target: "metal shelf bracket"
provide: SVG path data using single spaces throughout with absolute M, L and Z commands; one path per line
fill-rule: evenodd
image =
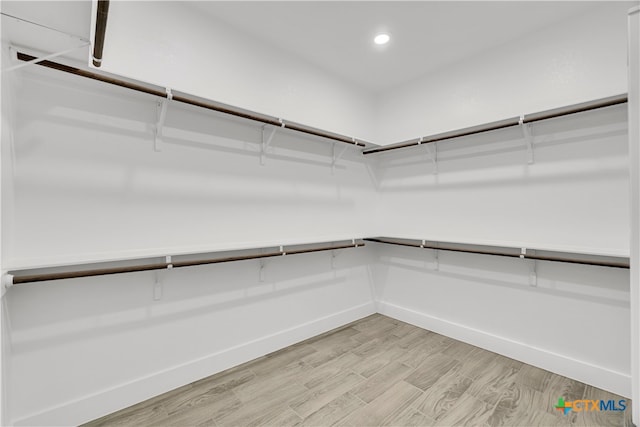
M 433 174 L 436 175 L 438 174 L 438 159 L 437 142 L 434 142 L 426 147 L 429 154 L 433 167 Z M 422 140 L 422 136 L 420 139 L 420 144 Z
M 262 126 L 262 137 L 260 159 L 260 163 L 262 166 L 265 165 L 265 160 L 268 149 L 278 128 L 267 124 Z M 284 127 L 284 124 L 280 118 L 282 125 L 281 127 Z M 270 132 L 266 129 L 270 127 Z
M 349 146 L 346 146 L 338 153 L 336 149 L 336 144 L 335 141 L 332 145 L 332 154 L 331 171 L 332 175 L 335 174 L 335 167 L 337 163 L 342 157 L 345 153 Z
M 533 287 L 537 287 L 537 260 L 533 259 L 530 260 L 529 269 L 529 286 Z M 520 257 L 522 259 L 526 259 L 527 252 L 527 248 L 521 248 L 521 252 Z
M 533 164 L 534 162 L 533 136 L 532 131 L 532 123 L 524 123 L 524 115 L 520 116 L 519 124 L 522 128 L 525 142 L 526 146 L 526 155 L 528 164 Z
M 173 98 L 172 90 L 170 88 L 166 88 L 167 97 L 161 101 L 157 104 L 158 110 L 157 116 L 158 118 L 155 127 L 154 150 L 156 152 L 161 152 L 160 143 L 161 143 L 163 127 L 165 122 L 168 105 Z

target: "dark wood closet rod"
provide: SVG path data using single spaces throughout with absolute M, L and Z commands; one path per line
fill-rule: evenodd
M 366 149 L 363 152 L 364 155 L 389 151 L 437 142 L 470 135 L 506 128 L 548 119 L 582 112 L 620 104 L 627 102 L 627 94 L 623 94 L 587 102 L 531 114 L 525 115 L 521 121 L 521 117 L 515 117 L 493 122 L 419 138 L 408 141 L 376 148 Z
M 287 250 L 284 247 L 282 251 L 227 257 L 202 259 L 166 262 L 162 263 L 154 263 L 131 266 L 99 268 L 93 269 L 36 274 L 9 273 L 12 277 L 12 285 L 57 280 L 88 277 L 115 274 L 186 267 L 210 264 L 274 257 L 278 257 L 301 254 L 332 250 L 336 250 L 361 247 L 366 245 L 361 241 L 354 241 L 353 243 L 345 244 L 338 244 L 330 246 L 319 246 L 311 248 L 307 248 Z
M 191 105 L 246 119 L 328 139 L 355 146 L 362 147 L 369 145 L 375 145 L 358 139 L 327 132 L 322 130 L 277 118 L 241 109 L 220 103 L 174 92 L 172 97 L 173 101 Z M 164 98 L 168 97 L 165 88 L 151 87 L 142 83 L 127 81 L 47 60 L 36 62 L 37 65 L 75 75 L 95 80 Z M 30 61 L 38 58 L 18 51 L 17 56 L 19 60 Z
M 108 13 L 109 9 L 109 0 L 98 0 L 97 5 L 96 25 L 95 32 L 95 38 L 92 62 L 95 67 L 100 67 L 102 62 L 104 44 L 105 40 Z
M 499 256 L 558 262 L 580 264 L 629 269 L 629 260 L 617 261 L 612 260 L 607 262 L 606 260 L 600 261 L 571 258 L 564 256 L 555 256 L 531 254 L 524 254 L 513 252 L 504 252 L 496 250 L 486 249 L 474 249 L 470 248 L 466 249 L 448 246 L 432 242 L 428 244 L 415 243 L 382 237 L 377 238 L 366 238 L 363 240 L 379 243 L 420 248 L 433 249 L 448 251 Z M 483 245 L 473 245 L 476 246 L 485 246 Z M 543 251 L 547 253 L 552 251 Z

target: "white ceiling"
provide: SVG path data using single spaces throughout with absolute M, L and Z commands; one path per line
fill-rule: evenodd
M 269 44 L 273 45 L 315 65 L 347 81 L 373 92 L 383 91 L 423 75 L 432 70 L 481 52 L 540 29 L 557 21 L 585 12 L 606 2 L 582 1 L 533 1 L 529 2 L 439 1 L 185 1 L 183 6 L 193 8 Z M 90 33 L 91 1 L 1 1 L 2 11 L 47 26 L 88 38 Z M 50 31 L 3 17 L 3 34 L 8 28 L 13 42 L 28 46 L 32 44 L 46 51 L 62 50 L 62 45 L 69 46 L 78 45 L 78 40 L 67 38 Z M 380 31 L 388 32 L 392 37 L 390 44 L 380 47 L 372 43 L 373 36 Z M 74 56 L 86 59 L 89 49 L 83 49 Z M 149 5 L 151 11 L 153 4 L 150 0 Z
M 380 92 L 414 79 L 436 69 L 538 30 L 553 23 L 585 12 L 604 3 L 589 1 L 536 1 L 522 2 L 500 1 L 251 1 L 189 1 L 191 6 L 263 41 L 272 44 L 351 82 L 374 92 Z M 392 38 L 386 46 L 375 46 L 372 41 L 377 32 L 388 32 Z

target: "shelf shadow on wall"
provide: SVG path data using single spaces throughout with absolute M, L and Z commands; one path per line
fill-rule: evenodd
M 426 282 L 429 278 L 436 281 L 438 277 L 446 277 L 461 280 L 467 282 L 474 282 L 479 284 L 519 290 L 526 292 L 531 292 L 540 293 L 556 297 L 561 297 L 571 299 L 577 299 L 594 303 L 603 304 L 624 308 L 629 308 L 629 301 L 624 301 L 599 295 L 591 295 L 564 289 L 558 289 L 542 286 L 530 286 L 525 283 L 519 283 L 474 276 L 472 272 L 465 274 L 460 272 L 446 271 L 446 269 L 456 265 L 452 264 L 444 264 L 439 260 L 440 268 L 436 270 L 433 266 L 426 266 L 408 265 L 404 263 L 385 259 L 381 259 L 380 263 L 387 271 L 389 267 L 394 267 L 417 272 L 423 274 L 425 281 L 424 285 L 429 286 Z M 527 279 L 529 273 L 528 266 L 523 265 L 522 272 L 523 282 Z M 584 269 L 588 269 L 593 271 L 607 267 L 583 266 Z M 544 280 L 547 278 L 538 271 L 538 280 Z M 538 261 L 539 268 L 544 265 L 545 261 Z M 385 271 L 382 277 L 386 277 L 389 272 Z M 522 262 L 518 260 L 510 260 L 514 263 Z M 443 264 L 445 266 L 445 270 L 442 269 Z M 566 276 L 570 276 L 569 272 Z M 378 283 L 385 283 L 381 281 Z
M 523 170 L 535 171 L 539 162 L 545 166 L 562 161 L 589 159 L 597 160 L 614 155 L 626 156 L 627 152 L 626 129 L 626 107 L 614 106 L 606 109 L 553 119 L 535 124 L 533 148 L 534 164 L 527 165 L 525 141 L 521 129 L 517 128 L 504 129 L 438 142 L 437 147 L 438 176 L 433 174 L 435 170 L 430 151 L 436 147 L 432 144 L 368 156 L 377 158 L 377 179 L 384 187 L 384 181 L 391 179 L 405 179 L 422 175 L 432 175 L 431 181 L 440 182 L 438 174 L 442 174 L 521 166 Z
M 219 302 L 203 305 L 196 308 L 189 308 L 179 312 L 159 314 L 151 313 L 153 301 L 145 307 L 139 307 L 143 310 L 146 317 L 121 323 L 108 325 L 92 325 L 91 328 L 79 331 L 72 331 L 41 337 L 35 340 L 13 341 L 12 346 L 13 354 L 18 354 L 36 351 L 44 348 L 62 345 L 78 341 L 89 341 L 96 338 L 96 336 L 118 334 L 135 329 L 142 330 L 165 323 L 177 322 L 188 318 L 201 316 L 216 310 L 226 310 L 241 307 L 241 306 L 296 293 L 306 290 L 326 286 L 346 283 L 347 276 L 320 280 L 310 283 L 284 289 L 277 289 L 267 293 L 263 293 L 229 301 Z M 138 277 L 144 274 L 132 273 Z

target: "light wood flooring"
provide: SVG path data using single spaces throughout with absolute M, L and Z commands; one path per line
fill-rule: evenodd
M 382 426 L 630 426 L 630 406 L 625 412 L 574 412 L 564 415 L 553 407 L 561 396 L 567 400 L 590 399 L 618 400 L 623 398 L 602 390 L 396 320 L 376 314 L 234 368 L 198 381 L 86 424 L 90 426 L 142 425 L 147 426 L 295 426 Z

